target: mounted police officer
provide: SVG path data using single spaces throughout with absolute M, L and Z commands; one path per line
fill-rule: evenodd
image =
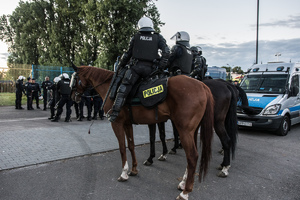
M 156 68 L 155 64 L 158 59 L 159 61 L 158 68 L 164 69 L 167 63 L 169 55 L 169 49 L 163 36 L 155 32 L 153 27 L 153 23 L 151 19 L 147 17 L 142 17 L 138 23 L 139 31 L 132 38 L 128 49 L 126 53 L 124 53 L 119 64 L 118 68 L 122 68 L 129 63 L 129 67 L 125 74 L 121 84 L 118 89 L 115 101 L 113 105 L 111 114 L 109 114 L 109 121 L 114 122 L 126 100 L 126 98 L 131 90 L 133 85 L 137 82 L 139 78 L 144 78 L 150 75 Z M 160 48 L 162 55 L 159 59 L 158 51 Z
M 28 77 L 24 87 L 25 87 L 27 99 L 27 110 L 34 110 L 32 106 L 32 81 L 31 77 Z
M 42 82 L 43 96 L 44 107 L 43 110 L 46 110 L 47 108 L 48 96 L 48 92 L 52 84 L 52 82 L 50 81 L 48 76 L 46 76 L 45 79 L 46 80 Z
M 203 80 L 207 71 L 206 59 L 202 56 L 202 48 L 198 46 L 193 46 L 195 47 L 191 47 L 191 48 L 193 55 L 193 70 L 190 74 L 191 77 L 195 78 L 197 75 L 197 79 L 201 81 Z
M 168 62 L 168 69 L 171 75 L 171 76 L 176 75 L 184 74 L 185 75 L 189 75 L 191 71 L 193 58 L 192 53 L 190 49 L 190 38 L 188 33 L 184 31 L 179 31 L 181 32 L 178 32 L 173 36 L 170 38 L 176 40 L 176 45 L 173 46 L 171 50 L 171 54 L 169 59 Z
M 66 105 L 66 115 L 65 122 L 69 122 L 71 121 L 70 119 L 72 110 L 71 109 L 72 103 L 71 94 L 70 79 L 68 74 L 66 73 L 64 73 L 59 76 L 61 79 L 57 84 L 57 91 L 58 91 L 60 95 L 60 99 L 58 103 L 57 104 L 57 111 L 55 116 L 54 119 L 50 120 L 53 122 L 58 122 L 59 119 L 63 111 L 63 106 Z
M 22 102 L 22 93 L 26 94 L 25 93 L 23 84 L 23 80 L 26 78 L 23 76 L 19 76 L 16 82 L 16 94 L 15 109 L 25 109 L 20 105 L 22 105 L 21 100 Z
M 39 95 L 41 92 L 41 90 L 39 84 L 35 82 L 35 78 L 32 78 L 32 84 L 31 82 L 32 88 L 32 99 L 35 99 L 36 103 L 36 108 L 39 109 L 40 109 L 39 104 Z

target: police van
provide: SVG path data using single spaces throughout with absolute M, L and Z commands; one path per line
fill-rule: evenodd
M 299 87 L 300 63 L 270 62 L 266 64 L 258 64 L 253 66 L 244 77 L 240 85 L 242 89 L 246 92 L 249 104 L 252 111 L 250 114 L 238 109 L 237 115 L 238 117 L 238 126 L 258 129 L 276 131 L 278 135 L 286 136 L 291 127 L 291 126 L 300 122 L 300 100 Z

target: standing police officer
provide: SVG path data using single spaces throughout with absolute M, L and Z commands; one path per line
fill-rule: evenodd
M 29 80 L 25 83 L 25 87 L 27 99 L 27 110 L 34 110 L 32 106 L 32 85 L 31 83 L 32 81 L 30 77 L 28 77 L 27 80 Z
M 17 81 L 16 82 L 16 94 L 15 109 L 25 109 L 20 105 L 22 105 L 21 100 L 22 102 L 22 93 L 26 94 L 25 93 L 23 85 L 23 80 L 26 78 L 23 76 L 19 76 Z
M 51 120 L 54 119 L 55 113 L 55 106 L 56 104 L 59 100 L 59 95 L 57 91 L 57 84 L 61 79 L 59 77 L 55 77 L 53 81 L 55 82 L 47 89 L 50 91 L 50 96 L 49 94 L 50 98 L 49 102 L 50 110 L 50 117 L 47 119 Z
M 47 109 L 48 95 L 48 91 L 50 88 L 52 84 L 52 82 L 50 81 L 48 76 L 46 76 L 45 79 L 46 80 L 42 82 L 43 96 L 44 107 L 43 110 L 46 110 Z
M 159 59 L 159 65 L 158 67 L 162 69 L 166 66 L 169 55 L 169 49 L 163 36 L 155 32 L 153 28 L 153 23 L 151 19 L 147 17 L 143 17 L 139 20 L 138 25 L 139 29 L 138 33 L 133 36 L 130 42 L 127 52 L 123 54 L 120 63 L 118 67 L 123 68 L 130 60 L 130 67 L 125 73 L 124 77 L 121 84 L 118 89 L 118 90 L 114 104 L 112 108 L 112 112 L 109 116 L 109 121 L 114 122 L 118 115 L 121 109 L 125 102 L 126 98 L 134 85 L 140 77 L 143 78 L 149 76 L 153 70 L 154 71 L 156 66 L 154 66 L 155 62 Z M 159 48 L 161 50 L 162 56 L 160 59 L 158 53 Z
M 173 46 L 171 50 L 171 54 L 168 63 L 169 72 L 173 75 L 181 75 L 179 74 L 189 75 L 191 71 L 192 67 L 192 62 L 193 58 L 192 53 L 190 49 L 190 43 L 189 45 L 190 38 L 188 33 L 184 31 L 180 31 L 175 34 L 175 35 L 170 38 L 172 39 L 176 39 L 176 45 Z
M 72 104 L 72 100 L 70 96 L 71 92 L 70 82 L 69 75 L 66 73 L 62 73 L 64 74 L 60 75 L 61 80 L 57 82 L 57 91 L 58 91 L 60 95 L 60 99 L 58 103 L 57 104 L 57 111 L 55 116 L 54 119 L 50 120 L 53 122 L 58 122 L 59 119 L 63 111 L 63 106 L 66 105 L 66 115 L 65 122 L 69 122 L 71 121 L 70 119 L 72 110 L 71 109 Z
M 207 71 L 206 59 L 202 56 L 202 48 L 198 46 L 197 47 L 193 46 L 195 47 L 191 47 L 191 48 L 193 55 L 193 70 L 190 74 L 191 77 L 195 78 L 197 75 L 197 79 L 201 81 L 203 80 Z
M 39 109 L 40 109 L 39 104 L 39 95 L 41 92 L 41 90 L 39 84 L 35 82 L 35 78 L 32 78 L 32 84 L 31 82 L 32 88 L 32 99 L 35 99 L 36 103 L 36 108 Z

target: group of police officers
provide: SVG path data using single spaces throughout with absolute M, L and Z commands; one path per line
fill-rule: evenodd
M 190 47 L 190 38 L 188 33 L 184 31 L 177 32 L 171 39 L 175 39 L 176 43 L 170 50 L 163 36 L 155 32 L 152 20 L 147 17 L 142 17 L 138 23 L 139 30 L 131 39 L 128 50 L 124 53 L 118 65 L 117 78 L 121 82 L 116 91 L 116 95 L 112 98 L 114 102 L 111 113 L 107 113 L 109 121 L 113 122 L 115 121 L 133 86 L 140 78 L 146 78 L 150 74 L 156 70 L 167 70 L 170 76 L 185 75 L 195 78 L 199 80 L 203 80 L 207 69 L 206 60 L 202 55 L 202 48 L 197 46 Z M 51 113 L 50 119 L 54 122 L 58 121 L 63 111 L 63 106 L 66 105 L 66 115 L 65 122 L 69 122 L 71 114 L 71 107 L 73 103 L 70 96 L 71 92 L 69 75 L 64 73 L 54 79 L 54 85 L 50 82 L 48 76 L 42 84 L 44 103 L 44 110 L 46 110 L 47 98 L 47 89 L 52 90 L 52 101 L 49 101 Z M 27 98 L 27 109 L 32 111 L 32 99 L 35 98 L 37 103 L 37 107 L 39 110 L 38 97 L 38 93 L 41 92 L 38 84 L 32 79 L 28 78 L 28 82 L 26 82 L 25 86 Z M 88 115 L 87 119 L 91 121 L 91 114 L 90 101 L 90 97 L 94 97 L 95 102 L 102 102 L 102 99 L 96 94 L 85 94 L 83 100 L 82 104 L 76 105 L 75 103 L 76 116 L 79 121 L 83 119 L 82 111 L 84 102 L 88 108 Z M 22 109 L 20 97 L 23 91 L 21 85 L 24 77 L 20 76 L 17 82 L 16 105 L 16 109 Z M 98 103 L 95 108 L 96 112 L 100 107 Z M 100 116 L 103 120 L 103 110 Z M 94 120 L 98 115 L 94 113 Z M 96 91 L 85 91 L 94 93 Z
M 26 78 L 23 76 L 19 76 L 16 82 L 16 101 L 15 103 L 16 109 L 23 109 L 21 99 L 22 101 L 22 93 L 27 96 L 27 110 L 35 110 L 32 106 L 33 99 L 36 101 L 36 108 L 40 110 L 39 103 L 39 94 L 41 94 L 41 89 L 43 89 L 43 98 L 44 106 L 43 110 L 47 110 L 48 106 L 50 109 L 50 116 L 51 117 L 47 118 L 53 122 L 58 122 L 60 118 L 63 111 L 63 107 L 66 106 L 66 113 L 65 122 L 71 122 L 71 106 L 74 105 L 76 113 L 76 117 L 78 121 L 82 121 L 84 117 L 83 112 L 84 105 L 86 105 L 88 114 L 87 119 L 89 122 L 93 119 L 96 120 L 98 115 L 101 120 L 105 119 L 104 118 L 102 109 L 100 110 L 102 104 L 102 100 L 100 96 L 94 90 L 86 91 L 86 95 L 83 95 L 82 101 L 78 104 L 72 101 L 71 96 L 70 79 L 68 73 L 64 73 L 59 76 L 54 78 L 53 83 L 49 80 L 49 77 L 45 77 L 45 81 L 42 82 L 42 85 L 40 89 L 39 83 L 36 83 L 34 78 L 27 77 L 27 82 L 24 85 L 23 81 Z M 93 117 L 91 116 L 92 108 L 94 108 L 94 113 Z

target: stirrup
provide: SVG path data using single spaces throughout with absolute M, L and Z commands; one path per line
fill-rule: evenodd
M 114 122 L 118 116 L 119 112 L 115 111 L 114 110 L 111 114 L 107 114 L 108 119 L 110 122 Z

